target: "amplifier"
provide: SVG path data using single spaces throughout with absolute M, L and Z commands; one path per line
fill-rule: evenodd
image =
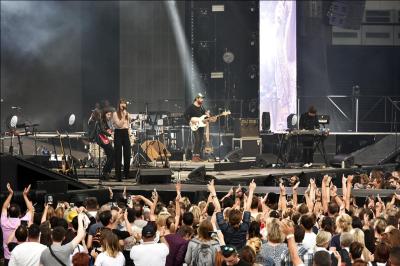
M 171 180 L 172 172 L 170 168 L 142 168 L 137 170 L 138 172 L 139 170 L 137 183 L 142 184 L 166 184 L 171 183 Z
M 234 138 L 251 137 L 258 137 L 259 135 L 259 119 L 255 118 L 239 118 L 234 120 Z
M 243 151 L 243 157 L 246 158 L 250 158 L 248 157 L 254 158 L 260 154 L 262 153 L 262 139 L 258 137 L 246 137 L 242 138 L 233 138 L 232 141 L 232 148 L 233 150 L 240 149 Z

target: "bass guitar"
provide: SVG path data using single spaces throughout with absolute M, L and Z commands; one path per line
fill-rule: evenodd
M 229 111 L 225 111 L 220 114 L 215 116 L 203 115 L 200 117 L 192 117 L 190 121 L 190 126 L 192 131 L 196 131 L 201 127 L 206 127 L 207 123 L 210 122 L 215 122 L 219 117 L 224 116 L 230 115 L 232 113 Z

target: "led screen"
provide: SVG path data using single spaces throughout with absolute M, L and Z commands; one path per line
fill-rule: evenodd
M 271 119 L 271 131 L 279 131 L 287 129 L 287 118 L 289 114 L 296 113 L 296 99 L 297 95 L 296 90 L 296 24 L 296 1 L 260 1 L 260 99 L 260 119 L 263 112 L 269 112 Z

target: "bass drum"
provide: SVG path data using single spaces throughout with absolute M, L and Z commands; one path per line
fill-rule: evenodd
M 104 150 L 96 143 L 89 143 L 89 147 L 88 160 L 92 162 L 95 167 L 99 166 L 99 160 L 100 158 L 100 163 L 103 164 L 105 162 L 106 158 Z
M 136 131 L 132 130 L 131 135 L 130 133 L 129 138 L 131 146 L 133 146 L 135 144 L 136 140 Z

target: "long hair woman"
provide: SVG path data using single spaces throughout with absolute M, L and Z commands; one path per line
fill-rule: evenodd
M 129 137 L 129 133 L 130 119 L 129 114 L 127 110 L 127 103 L 125 100 L 121 99 L 118 104 L 117 111 L 113 113 L 113 117 L 112 117 L 114 128 L 114 139 L 115 161 L 115 171 L 117 180 L 121 182 L 121 171 L 122 153 L 123 151 L 124 165 L 124 177 L 127 178 L 129 177 L 129 173 L 131 153 L 131 145 Z
M 215 265 L 216 257 L 217 252 L 220 251 L 220 246 L 219 242 L 213 239 L 211 235 L 213 231 L 213 225 L 209 220 L 205 220 L 200 223 L 198 230 L 198 236 L 189 242 L 185 258 L 185 261 L 188 266 L 197 265 Z M 201 255 L 206 252 L 210 255 L 206 257 L 208 261 L 204 261 L 205 258 Z
M 97 266 L 107 266 L 111 265 L 116 266 L 124 266 L 125 264 L 125 257 L 124 257 L 119 244 L 118 236 L 113 233 L 109 230 L 103 230 L 102 233 L 102 242 L 101 244 L 102 252 L 96 256 L 96 259 L 94 265 Z
M 97 132 L 96 141 L 99 146 L 102 147 L 106 155 L 106 162 L 103 167 L 103 179 L 109 179 L 110 175 L 114 162 L 114 149 L 110 141 L 110 137 L 112 136 L 112 129 L 109 122 L 112 118 L 112 110 L 110 107 L 106 107 L 102 110 L 101 117 L 96 124 L 96 128 Z
M 267 223 L 267 238 L 268 242 L 263 244 L 261 247 L 260 254 L 263 260 L 263 264 L 265 264 L 272 259 L 275 263 L 275 265 L 280 265 L 281 259 L 282 254 L 287 251 L 287 246 L 284 242 L 284 236 L 280 229 L 279 220 L 276 218 L 271 218 Z

